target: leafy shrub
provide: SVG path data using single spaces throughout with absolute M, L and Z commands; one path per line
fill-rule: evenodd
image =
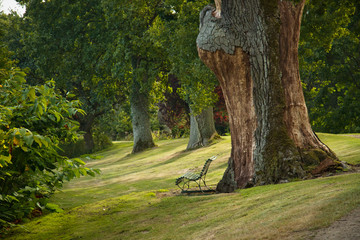
M 61 150 L 59 152 L 60 155 L 65 156 L 69 158 L 79 157 L 85 154 L 89 154 L 84 138 L 81 136 L 74 142 L 72 142 L 60 145 Z M 94 145 L 93 152 L 99 151 L 107 148 L 111 146 L 112 146 L 112 142 L 108 135 L 102 132 L 98 132 L 96 128 L 95 127 L 93 135 Z
M 112 146 L 112 142 L 110 138 L 103 132 L 98 131 L 94 131 L 93 138 L 94 136 L 94 151 L 99 151 L 107 148 L 111 146 Z
M 0 80 L 0 230 L 25 217 L 31 216 L 35 210 L 44 208 L 50 195 L 57 189 L 61 187 L 63 182 L 87 174 L 93 176 L 100 171 L 84 167 L 85 163 L 79 159 L 69 159 L 58 154 L 59 144 L 76 140 L 76 132 L 79 126 L 78 122 L 74 121 L 72 117 L 76 112 L 83 113 L 78 107 L 81 103 L 77 100 L 69 101 L 55 92 L 54 82 L 50 81 L 43 85 L 37 86 L 30 86 L 26 84 L 25 73 L 17 69 L 1 69 Z
M 96 118 L 95 126 L 93 129 L 94 145 L 101 145 L 100 143 L 96 143 L 97 139 L 101 140 L 100 142 L 105 139 L 100 135 L 106 135 L 112 140 L 121 140 L 125 138 L 132 133 L 132 127 L 130 113 L 130 108 L 129 103 L 126 103 L 121 106 L 116 106 L 111 110 L 97 119 Z
M 81 135 L 76 141 L 72 142 L 68 142 L 64 144 L 60 144 L 59 147 L 62 149 L 58 151 L 60 155 L 65 156 L 69 158 L 79 157 L 80 156 L 88 153 L 88 150 L 84 139 Z

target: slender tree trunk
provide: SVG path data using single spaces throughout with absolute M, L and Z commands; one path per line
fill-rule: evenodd
M 134 153 L 142 151 L 148 148 L 151 148 L 155 146 L 152 136 L 150 120 L 149 111 L 149 100 L 148 93 L 140 91 L 141 88 L 139 83 L 134 78 L 133 83 L 131 97 L 130 101 L 133 132 L 134 139 L 133 152 Z
M 187 150 L 189 150 L 201 147 L 206 146 L 211 143 L 212 140 L 218 135 L 215 129 L 215 126 L 213 114 L 213 109 L 214 108 L 210 107 L 208 108 L 203 110 L 199 115 L 195 116 L 193 115 L 191 109 L 190 112 L 190 138 L 187 146 Z
M 199 56 L 208 67 L 216 74 L 223 91 L 230 119 L 230 127 L 232 138 L 232 150 L 227 170 L 217 187 L 218 191 L 225 192 L 230 192 L 237 188 L 246 187 L 247 185 L 276 183 L 291 178 L 301 178 L 308 174 L 310 167 L 318 164 L 323 160 L 336 157 L 315 135 L 310 126 L 299 75 L 297 46 L 299 38 L 301 18 L 305 0 L 296 3 L 292 1 L 264 0 L 229 0 L 221 2 L 221 16 L 208 6 L 200 13 L 200 31 L 197 41 Z

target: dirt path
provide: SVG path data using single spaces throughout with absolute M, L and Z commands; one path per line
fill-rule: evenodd
M 322 229 L 319 230 L 316 234 L 314 240 L 337 240 L 341 239 L 346 240 L 360 240 L 360 208 L 357 208 L 352 212 L 348 215 L 333 223 L 330 227 Z M 360 138 L 360 135 L 348 135 L 356 138 Z M 354 165 L 355 171 L 359 172 L 359 167 Z
M 320 229 L 317 233 L 314 239 L 315 240 L 341 240 L 339 239 L 346 240 L 359 240 L 360 238 L 360 208 L 358 208 L 348 215 L 335 222 L 329 227 L 324 229 Z

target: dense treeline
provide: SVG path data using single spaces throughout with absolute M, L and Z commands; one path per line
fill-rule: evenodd
M 101 142 L 106 142 L 106 136 L 110 136 L 113 140 L 132 135 L 131 114 L 131 96 L 140 96 L 144 94 L 148 102 L 147 112 L 142 114 L 150 116 L 148 124 L 153 131 L 167 129 L 166 122 L 159 123 L 158 116 L 159 105 L 164 106 L 166 92 L 172 91 L 171 82 L 167 76 L 172 73 L 181 83 L 174 93 L 179 95 L 197 113 L 216 102 L 218 98 L 214 90 L 217 84 L 213 75 L 198 59 L 194 40 L 198 30 L 198 12 L 210 1 L 160 1 L 152 3 L 144 1 L 134 1 L 130 6 L 126 3 L 116 3 L 110 1 L 91 1 L 85 4 L 79 2 L 53 1 L 46 3 L 39 1 L 21 1 L 28 6 L 24 17 L 7 16 L 8 27 L 12 29 L 5 38 L 11 51 L 15 53 L 12 58 L 18 61 L 17 65 L 28 70 L 28 84 L 43 83 L 52 78 L 61 92 L 71 91 L 80 99 L 87 114 L 85 117 L 79 116 L 80 129 L 85 132 L 84 136 L 88 151 L 101 148 Z M 301 33 L 300 56 L 300 70 L 312 125 L 316 131 L 333 132 L 359 132 L 359 125 L 357 101 L 358 61 L 359 31 L 358 2 L 349 0 L 339 4 L 335 1 L 312 1 L 305 6 Z M 168 123 L 174 127 L 172 136 L 178 136 L 179 128 L 189 128 L 189 124 L 186 120 L 189 111 L 185 105 L 183 119 L 178 124 Z M 227 116 L 223 111 L 215 115 Z M 105 119 L 115 119 L 104 124 Z M 131 94 L 135 90 L 140 92 Z
M 94 174 L 94 170 L 85 168 L 80 160 L 70 160 L 59 155 L 58 146 L 77 146 L 72 153 L 66 152 L 72 156 L 98 150 L 109 145 L 111 141 L 125 138 L 134 140 L 133 153 L 154 146 L 153 137 L 178 137 L 190 134 L 190 112 L 198 120 L 209 108 L 214 106 L 215 125 L 219 133 L 224 134 L 229 131 L 228 119 L 221 91 L 214 76 L 200 61 L 197 54 L 195 39 L 198 33 L 200 9 L 214 1 L 140 0 L 131 1 L 97 0 L 82 1 L 58 0 L 47 1 L 35 0 L 18 0 L 27 7 L 24 16 L 0 14 L 0 45 L 0 105 L 1 109 L 0 130 L 1 155 L 0 168 L 0 227 L 30 214 L 34 209 L 44 207 L 46 198 L 65 180 L 83 174 Z M 360 44 L 360 3 L 354 0 L 340 1 L 327 1 L 311 0 L 305 7 L 301 32 L 300 55 L 300 71 L 312 126 L 317 131 L 338 133 L 349 132 L 360 132 Z M 78 146 L 84 142 L 83 152 Z M 20 178 L 23 184 L 15 184 Z M 32 205 L 27 203 L 31 197 Z M 79 137 L 76 143 L 72 142 Z
M 299 47 L 300 65 L 300 71 L 311 122 L 314 130 L 324 132 L 339 133 L 360 132 L 360 107 L 359 103 L 360 93 L 360 6 L 359 1 L 321 1 L 315 0 L 305 6 L 301 32 L 301 42 Z
M 28 84 L 44 83 L 47 79 L 54 79 L 59 90 L 63 92 L 70 91 L 76 95 L 82 103 L 82 107 L 86 112 L 86 117 L 79 116 L 80 130 L 85 131 L 84 138 L 87 152 L 101 148 L 108 135 L 115 138 L 130 134 L 134 139 L 134 151 L 141 150 L 140 142 L 150 144 L 144 148 L 153 146 L 151 130 L 169 129 L 166 122 L 160 125 L 157 115 L 159 102 L 165 102 L 164 93 L 173 91 L 169 74 L 175 75 L 182 84 L 174 93 L 181 96 L 186 102 L 181 120 L 189 118 L 188 104 L 196 114 L 217 101 L 217 96 L 213 91 L 216 85 L 215 78 L 197 57 L 195 41 L 198 27 L 198 13 L 208 1 L 185 2 L 177 1 L 134 1 L 130 3 L 117 3 L 113 1 L 89 1 L 85 4 L 78 1 L 22 1 L 26 6 L 26 12 L 23 18 L 9 16 L 9 23 L 14 31 L 8 38 L 11 50 L 15 53 L 13 57 L 19 60 L 18 65 L 28 70 Z M 182 133 L 189 132 L 189 122 L 182 120 L 172 127 L 170 136 L 177 136 Z M 123 119 L 130 117 L 127 121 L 111 121 L 104 125 L 102 119 L 113 119 L 115 114 Z M 135 123 L 129 128 L 129 120 Z M 138 131 L 137 126 L 143 126 Z

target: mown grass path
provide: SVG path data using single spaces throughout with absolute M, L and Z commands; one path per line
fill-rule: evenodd
M 51 201 L 64 209 L 63 213 L 52 213 L 24 224 L 25 230 L 19 227 L 9 239 L 305 239 L 314 237 L 317 229 L 328 226 L 360 205 L 360 173 L 355 173 L 275 185 L 262 186 L 237 191 L 231 194 L 218 194 L 202 196 L 181 196 L 174 185 L 175 179 L 189 169 L 202 166 L 208 157 L 218 155 L 218 159 L 211 164 L 207 177 L 209 185 L 214 185 L 220 180 L 225 169 L 231 149 L 230 138 L 226 138 L 208 147 L 191 151 L 185 151 L 187 139 L 166 140 L 157 142 L 158 147 L 139 154 L 130 155 L 132 142 L 116 142 L 112 148 L 95 155 L 103 157 L 99 159 L 87 159 L 88 166 L 102 169 L 102 174 L 94 178 L 84 177 L 68 183 L 62 191 L 55 194 Z M 320 138 L 336 152 L 341 160 L 346 160 L 354 164 L 360 164 L 359 139 L 353 137 L 327 134 L 319 134 Z

